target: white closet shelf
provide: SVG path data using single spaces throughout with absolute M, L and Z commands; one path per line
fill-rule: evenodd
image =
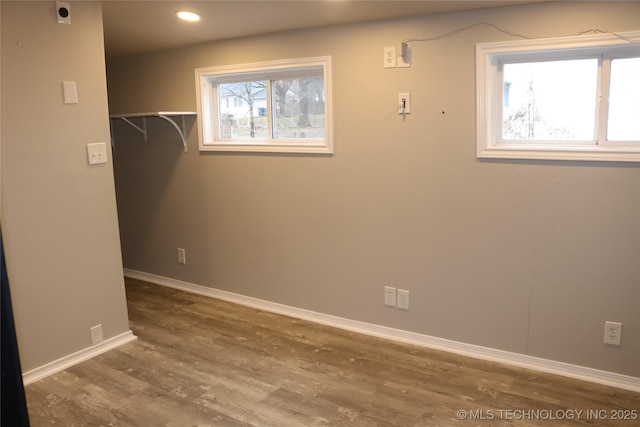
M 158 117 L 170 123 L 177 131 L 180 136 L 184 148 L 184 152 L 187 152 L 185 121 L 185 116 L 192 116 L 197 114 L 196 112 L 174 111 L 160 111 L 156 112 L 133 113 L 129 114 L 121 114 L 109 115 L 110 119 L 120 119 L 122 120 L 140 132 L 144 135 L 144 140 L 147 141 L 147 135 L 146 118 L 151 117 Z M 130 120 L 131 119 L 142 118 L 142 127 L 139 126 Z M 181 128 L 173 118 L 177 116 L 181 117 Z

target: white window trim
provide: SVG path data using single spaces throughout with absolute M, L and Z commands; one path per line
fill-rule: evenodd
M 640 40 L 640 32 L 627 32 L 615 35 L 610 34 L 514 41 L 476 44 L 476 51 L 476 139 L 477 157 L 489 159 L 526 159 L 640 162 L 640 143 L 615 143 L 602 141 L 605 131 L 596 129 L 596 141 L 581 144 L 576 142 L 562 143 L 557 141 L 531 142 L 518 142 L 500 141 L 501 121 L 502 82 L 498 68 L 501 60 L 510 59 L 544 57 L 563 55 L 570 57 L 596 53 L 628 56 L 629 52 L 640 54 L 640 45 L 627 40 Z
M 317 57 L 225 66 L 199 68 L 195 70 L 199 141 L 199 150 L 204 151 L 249 152 L 295 153 L 318 154 L 333 154 L 334 150 L 333 141 L 331 60 L 330 56 Z M 217 81 L 226 82 L 233 78 L 275 78 L 279 76 L 286 77 L 289 72 L 303 71 L 308 68 L 323 68 L 325 99 L 325 139 L 293 139 L 264 141 L 215 139 L 217 122 L 215 87 Z

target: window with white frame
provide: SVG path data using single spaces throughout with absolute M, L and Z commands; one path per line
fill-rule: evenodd
M 195 69 L 198 105 L 199 143 L 201 151 L 233 151 L 311 153 L 333 153 L 331 110 L 331 58 L 321 57 Z
M 477 44 L 476 49 L 477 107 L 477 157 L 484 158 L 626 161 L 640 162 L 640 32 Z

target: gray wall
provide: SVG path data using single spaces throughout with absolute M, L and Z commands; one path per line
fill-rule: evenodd
M 94 167 L 87 164 L 86 143 L 110 142 L 101 10 L 100 4 L 95 2 L 72 2 L 72 25 L 57 24 L 55 18 L 55 2 L 2 2 L 2 54 L 1 85 L 2 127 L 1 132 L 2 226 L 23 371 L 27 372 L 91 346 L 89 327 L 102 323 L 105 340 L 129 331 L 124 288 L 112 162 Z M 63 105 L 61 82 L 67 80 L 77 81 L 79 104 Z
M 640 169 L 637 164 L 525 161 L 478 161 L 475 157 L 475 43 L 513 39 L 488 27 L 478 27 L 436 42 L 412 43 L 413 60 L 411 69 L 382 69 L 382 49 L 406 39 L 433 36 L 485 20 L 508 30 L 538 37 L 569 35 L 594 27 L 615 31 L 640 30 L 640 3 L 567 3 L 507 8 L 295 32 L 205 44 L 107 61 L 111 113 L 126 113 L 159 110 L 196 110 L 194 68 L 331 54 L 333 61 L 336 153 L 334 157 L 198 153 L 195 120 L 190 119 L 189 153 L 184 154 L 177 135 L 167 122 L 150 121 L 150 140 L 145 143 L 137 132 L 122 123 L 116 125 L 115 173 L 125 266 L 132 269 L 324 313 L 453 340 L 640 377 Z M 384 307 L 382 290 L 385 284 L 411 290 L 411 308 L 409 312 Z M 602 344 L 605 319 L 624 323 L 622 347 Z M 397 92 L 411 92 L 413 112 L 404 119 L 396 113 Z M 186 248 L 188 265 L 176 264 L 176 247 Z

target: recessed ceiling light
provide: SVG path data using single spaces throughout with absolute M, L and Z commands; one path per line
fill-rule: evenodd
M 177 17 L 183 20 L 191 22 L 195 22 L 200 20 L 202 18 L 198 14 L 193 12 L 187 11 L 179 11 L 177 12 L 176 13 Z

